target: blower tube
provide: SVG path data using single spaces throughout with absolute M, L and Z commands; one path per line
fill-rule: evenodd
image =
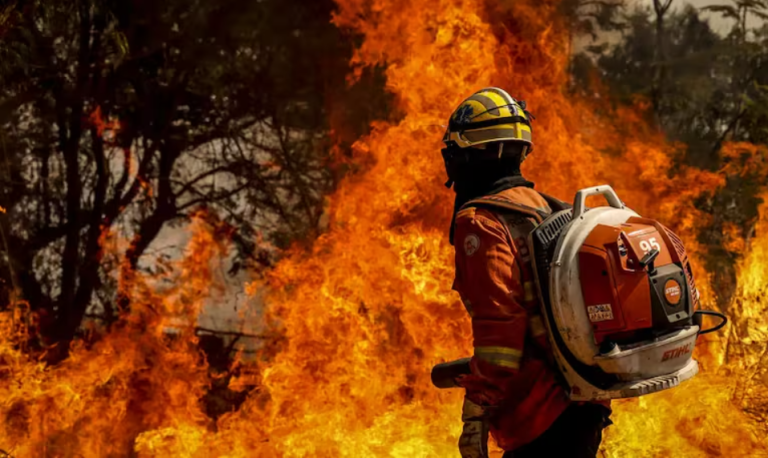
M 728 321 L 727 317 L 723 314 L 719 312 L 708 310 L 698 310 L 694 312 L 693 323 L 699 327 L 699 329 L 702 329 L 703 321 L 703 315 L 714 316 L 720 318 L 721 322 L 717 325 L 709 329 L 704 330 L 700 330 L 698 334 L 701 335 L 717 331 L 724 327 Z
M 470 364 L 470 358 L 464 358 L 457 360 L 439 364 L 433 367 L 431 374 L 432 383 L 436 387 L 442 389 L 459 387 L 456 380 L 459 376 L 469 374 L 471 373 Z

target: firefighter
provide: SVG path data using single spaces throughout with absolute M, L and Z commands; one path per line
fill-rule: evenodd
M 489 197 L 544 214 L 552 213 L 551 199 L 536 192 L 532 183 L 522 177 L 520 166 L 533 149 L 531 119 L 524 102 L 515 100 L 506 91 L 496 88 L 485 88 L 463 102 L 452 115 L 444 139 L 446 145 L 443 154 L 449 178 L 447 186 L 453 186 L 456 196 L 449 238 L 455 249 L 456 274 L 453 289 L 457 291 L 471 318 L 475 353 L 471 359 L 471 374 L 462 376 L 457 383 L 466 390 L 462 415 L 463 427 L 459 445 L 462 458 L 486 457 L 489 432 L 505 452 L 504 458 L 545 457 L 596 457 L 604 429 L 610 422 L 609 404 L 571 402 L 558 380 L 539 306 L 526 239 L 535 226 L 535 221 L 524 213 L 464 204 L 481 197 Z

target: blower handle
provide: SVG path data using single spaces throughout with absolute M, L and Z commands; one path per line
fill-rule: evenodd
M 580 218 L 586 210 L 585 203 L 587 197 L 597 195 L 603 195 L 606 199 L 611 207 L 619 209 L 623 209 L 626 208 L 611 186 L 607 185 L 603 185 L 595 187 L 579 190 L 576 194 L 574 199 L 572 220 Z
M 699 326 L 700 330 L 698 334 L 701 335 L 717 331 L 726 325 L 728 321 L 727 317 L 723 314 L 719 312 L 708 310 L 698 310 L 694 312 L 693 319 L 693 323 Z M 701 315 L 715 316 L 721 319 L 720 323 L 712 328 L 704 330 L 702 330 L 703 320 Z
M 463 358 L 454 361 L 438 364 L 434 366 L 431 372 L 431 378 L 434 386 L 441 389 L 460 387 L 457 382 L 458 377 L 462 375 L 467 375 L 471 373 L 470 362 L 471 358 Z
M 654 275 L 656 271 L 654 264 L 656 259 L 660 253 L 659 249 L 654 248 L 640 259 L 639 263 L 641 267 L 645 269 L 647 266 L 647 271 L 649 275 Z

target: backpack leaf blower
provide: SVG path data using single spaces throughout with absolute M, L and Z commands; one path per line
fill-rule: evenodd
M 719 312 L 698 310 L 699 299 L 688 257 L 682 242 L 674 233 L 655 220 L 644 218 L 624 206 L 612 187 L 605 185 L 577 191 L 572 207 L 566 204 L 556 208 L 549 202 L 554 211 L 531 232 L 527 242 L 533 255 L 533 267 L 541 307 L 559 377 L 572 401 L 591 401 L 636 397 L 672 388 L 697 375 L 699 365 L 692 356 L 698 336 L 721 329 L 728 320 Z M 432 383 L 439 388 L 457 387 L 459 376 L 470 373 L 469 358 L 436 365 L 432 371 Z M 610 206 L 588 209 L 585 205 L 586 197 L 604 195 Z M 717 316 L 722 321 L 714 328 L 702 330 L 703 315 Z

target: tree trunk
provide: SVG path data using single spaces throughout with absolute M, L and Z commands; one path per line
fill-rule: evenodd
M 93 206 L 89 220 L 89 224 L 86 238 L 84 259 L 78 272 L 79 282 L 76 295 L 68 313 L 66 326 L 61 337 L 64 342 L 70 342 L 74 337 L 76 331 L 81 323 L 92 297 L 94 289 L 98 283 L 99 269 L 103 254 L 100 242 L 102 231 L 107 223 L 103 218 L 108 180 L 102 139 L 98 137 L 97 129 L 92 129 L 92 140 L 94 144 L 93 148 L 96 164 L 97 178 L 94 189 Z
M 656 17 L 656 44 L 653 81 L 651 95 L 654 115 L 658 129 L 662 129 L 661 109 L 664 87 L 666 68 L 666 59 L 664 29 L 664 18 L 671 5 L 672 0 L 654 0 L 654 9 Z
M 55 339 L 62 344 L 49 356 L 49 361 L 56 362 L 66 356 L 72 333 L 71 329 L 74 318 L 72 315 L 78 283 L 77 275 L 80 262 L 80 242 L 82 186 L 79 167 L 79 158 L 86 90 L 89 82 L 91 54 L 90 44 L 92 27 L 90 6 L 89 2 L 81 1 L 78 6 L 79 10 L 80 29 L 78 59 L 75 91 L 72 95 L 73 104 L 66 125 L 68 132 L 60 132 L 60 135 L 66 135 L 62 142 L 64 146 L 63 153 L 66 171 L 66 204 L 67 226 L 64 250 L 62 256 L 62 278 L 60 295 L 57 301 L 57 314 Z M 67 102 L 67 98 L 56 100 L 60 111 Z
M 158 183 L 158 193 L 156 199 L 156 206 L 152 214 L 141 223 L 139 229 L 125 255 L 131 270 L 135 270 L 138 266 L 140 258 L 162 229 L 165 223 L 177 215 L 176 197 L 173 193 L 170 178 L 175 162 L 181 154 L 165 146 L 160 152 Z M 120 294 L 117 299 L 118 307 L 121 312 L 127 311 L 130 307 L 130 298 L 124 294 Z
M 82 321 L 93 294 L 94 289 L 98 281 L 99 269 L 102 257 L 102 249 L 99 242 L 105 225 L 112 223 L 104 220 L 104 213 L 106 202 L 108 182 L 109 178 L 102 134 L 97 127 L 91 127 L 91 135 L 92 151 L 96 172 L 96 181 L 94 185 L 92 206 L 88 222 L 83 261 L 78 271 L 78 288 L 68 314 L 66 325 L 62 338 L 63 342 L 70 342 L 73 338 Z M 106 18 L 102 15 L 96 15 L 93 20 L 94 24 L 89 54 L 89 62 L 93 62 L 100 49 L 102 34 L 106 24 Z M 98 89 L 100 82 L 99 72 L 95 72 L 91 77 L 90 86 Z

